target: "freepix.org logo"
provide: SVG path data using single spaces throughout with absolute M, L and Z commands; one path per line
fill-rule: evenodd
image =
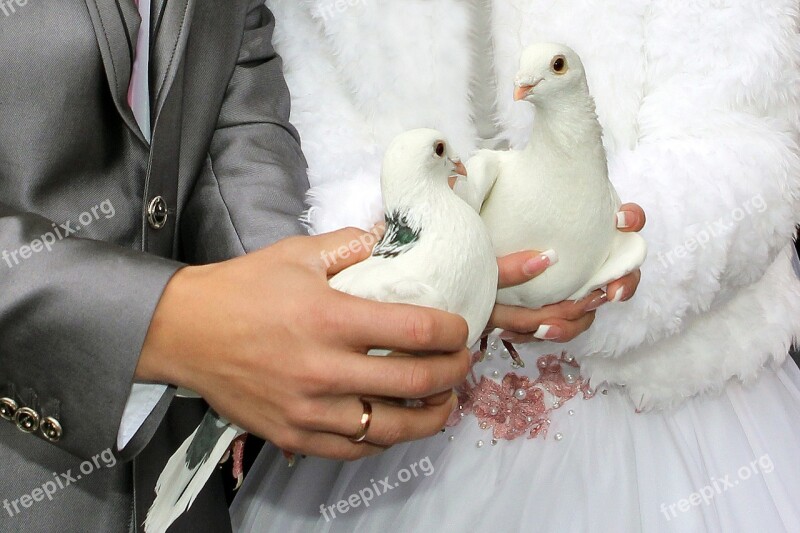
M 29 2 L 29 0 L 0 0 L 0 12 L 2 12 L 5 17 L 9 17 L 15 14 L 19 8 L 25 7 Z
M 112 202 L 108 199 L 77 216 L 78 223 L 74 224 L 70 219 L 61 224 L 52 223 L 52 230 L 43 234 L 29 243 L 14 250 L 4 250 L 0 255 L 9 269 L 18 265 L 23 261 L 29 259 L 35 254 L 45 251 L 52 251 L 53 245 L 95 222 L 101 218 L 109 219 L 115 216 L 115 210 Z

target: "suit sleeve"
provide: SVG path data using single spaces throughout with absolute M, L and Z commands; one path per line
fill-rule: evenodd
M 290 95 L 283 76 L 282 61 L 273 48 L 272 39 L 275 23 L 274 17 L 260 0 L 251 3 L 246 17 L 243 38 L 236 67 L 229 83 L 207 159 L 185 211 L 182 232 L 185 256 L 193 263 L 208 263 L 224 260 L 265 247 L 285 237 L 305 233 L 299 219 L 303 209 L 303 197 L 308 187 L 305 159 L 301 150 L 299 134 L 289 121 Z
M 88 458 L 107 449 L 113 449 L 138 359 L 153 313 L 165 286 L 181 264 L 99 241 L 64 236 L 50 220 L 0 204 L 0 295 L 0 378 L 1 396 L 13 399 L 19 406 L 31 408 L 42 418 L 51 416 L 60 422 L 64 432 L 55 445 L 75 455 Z M 42 430 L 31 432 L 31 438 L 44 438 Z

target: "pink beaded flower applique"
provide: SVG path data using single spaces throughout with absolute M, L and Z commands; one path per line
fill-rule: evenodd
M 552 354 L 540 357 L 536 363 L 540 373 L 536 380 L 512 372 L 505 375 L 500 383 L 484 376 L 478 380 L 474 373 L 457 390 L 460 405 L 447 422 L 449 427 L 455 426 L 470 413 L 475 415 L 482 429 L 492 429 L 494 439 L 513 440 L 528 433 L 528 438 L 545 437 L 550 423 L 549 414 L 580 393 L 587 400 L 595 395 L 579 372 L 579 366 L 573 357 L 564 353 L 560 356 Z M 480 352 L 473 357 L 474 362 L 480 361 Z

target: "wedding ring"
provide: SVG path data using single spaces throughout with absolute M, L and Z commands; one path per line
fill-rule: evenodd
M 360 443 L 365 440 L 368 432 L 372 417 L 372 406 L 370 402 L 362 399 L 363 411 L 360 421 L 361 426 L 356 434 L 350 440 L 355 443 Z

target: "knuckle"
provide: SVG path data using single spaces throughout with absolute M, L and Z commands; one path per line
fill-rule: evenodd
M 432 344 L 435 337 L 436 324 L 434 319 L 428 314 L 417 312 L 412 312 L 407 316 L 405 325 L 406 333 L 418 347 L 426 347 Z
M 429 368 L 420 361 L 415 361 L 408 376 L 406 389 L 409 394 L 415 397 L 421 397 L 427 395 L 432 388 L 433 382 L 433 374 Z
M 316 425 L 320 418 L 319 409 L 311 402 L 301 402 L 293 402 L 293 403 L 286 413 L 287 420 L 294 426 L 306 429 L 312 428 Z
M 535 316 L 530 313 L 525 312 L 523 309 L 513 311 L 509 318 L 509 329 L 514 332 L 519 333 L 524 333 L 534 331 L 538 328 L 538 322 Z
M 387 428 L 384 436 L 382 440 L 389 445 L 400 443 L 410 440 L 410 431 L 408 425 L 403 421 L 398 421 Z
M 575 320 L 579 319 L 585 315 L 584 306 L 577 303 L 570 302 L 570 305 L 565 309 L 564 318 L 568 320 Z
M 366 232 L 356 227 L 351 226 L 343 229 L 342 232 L 342 236 L 349 241 L 359 240 Z
M 308 306 L 307 315 L 312 331 L 317 331 L 323 334 L 336 334 L 340 329 L 342 325 L 342 317 L 341 313 L 337 313 L 332 302 L 324 305 L 316 305 Z

